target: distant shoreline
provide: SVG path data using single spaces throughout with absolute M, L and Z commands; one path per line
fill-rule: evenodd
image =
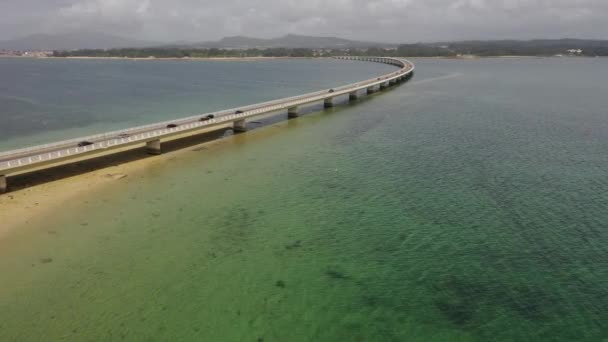
M 30 59 L 57 59 L 80 60 L 140 60 L 144 61 L 165 60 L 172 60 L 187 61 L 192 60 L 196 61 L 205 60 L 238 61 L 276 60 L 287 59 L 327 59 L 331 57 L 266 57 L 262 56 L 258 57 L 192 57 L 188 58 L 170 57 L 148 57 L 144 58 L 136 57 L 104 57 L 82 56 L 56 57 L 52 56 L 46 57 L 22 56 L 0 56 L 0 58 Z
M 311 59 L 316 57 L 251 57 L 190 57 L 186 58 L 174 57 L 148 57 L 144 58 L 136 57 L 100 57 L 78 56 L 72 56 L 68 57 L 43 57 L 41 58 L 58 59 L 103 59 L 130 60 L 147 60 L 151 61 L 156 60 L 178 60 L 182 61 L 195 60 L 211 60 L 234 61 L 248 61 L 265 60 L 288 59 Z
M 145 61 L 170 60 L 179 61 L 250 61 L 273 60 L 290 60 L 313 59 L 332 59 L 332 57 L 292 57 L 288 56 L 278 57 L 266 57 L 262 56 L 256 57 L 191 57 L 187 58 L 173 57 L 107 57 L 85 56 L 79 56 L 57 57 L 52 56 L 46 57 L 22 56 L 4 56 L 0 55 L 0 58 L 29 59 L 37 59 L 82 60 L 122 60 Z M 588 56 L 546 56 L 524 55 L 485 56 L 470 55 L 468 56 L 398 56 L 405 58 L 428 59 L 443 59 L 466 60 L 495 59 L 540 58 L 565 58 L 570 59 L 574 58 L 578 59 L 607 58 L 603 56 L 594 57 Z

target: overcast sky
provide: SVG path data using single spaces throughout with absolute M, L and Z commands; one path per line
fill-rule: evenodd
M 275 37 L 290 33 L 308 35 L 338 36 L 355 39 L 397 42 L 435 41 L 468 39 L 539 38 L 557 38 L 566 37 L 608 39 L 608 0 L 69 0 L 0 0 L 0 39 L 9 39 L 39 32 L 61 32 L 78 30 L 101 31 L 128 37 L 156 41 L 175 41 L 180 40 L 197 41 L 214 40 L 225 36 L 240 35 L 263 37 Z

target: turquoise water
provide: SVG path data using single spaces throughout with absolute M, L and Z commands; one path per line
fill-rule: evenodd
M 608 181 L 608 119 L 606 112 L 608 61 L 604 59 L 491 59 L 470 61 L 444 60 L 416 60 L 417 75 L 410 83 L 360 101 L 228 138 L 143 171 L 63 206 L 49 217 L 30 220 L 30 226 L 7 237 L 0 248 L 0 341 L 68 340 L 83 341 L 603 341 L 608 338 Z

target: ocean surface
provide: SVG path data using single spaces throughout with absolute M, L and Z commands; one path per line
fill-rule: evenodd
M 332 60 L 285 60 L 235 61 L 167 60 L 42 60 L 14 58 L 0 58 L 0 138 L 0 151 L 41 144 L 121 129 L 272 100 L 324 89 L 364 80 L 395 70 L 392 66 L 382 64 Z
M 47 217 L 39 218 L 0 241 L 0 341 L 566 341 L 608 341 L 608 59 L 518 59 L 446 60 L 416 59 L 416 76 L 408 83 L 361 100 L 222 139 L 221 143 L 176 157 L 169 163 L 156 165 L 60 207 Z M 40 142 L 63 135 L 155 121 L 163 117 L 225 108 L 343 84 L 392 70 L 388 67 L 370 63 L 314 60 L 249 62 L 16 61 L 0 59 L 3 78 L 0 103 L 14 103 L 11 111 L 2 110 L 4 124 L 0 126 L 1 146 L 10 148 L 21 142 Z M 11 85 L 4 75 L 11 71 Z

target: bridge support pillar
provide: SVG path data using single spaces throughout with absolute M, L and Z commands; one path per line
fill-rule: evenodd
M 352 101 L 358 99 L 358 95 L 357 91 L 354 91 L 349 93 L 349 100 Z
M 299 110 L 298 106 L 293 106 L 295 107 L 289 107 L 288 110 L 288 118 L 294 118 L 299 117 Z
M 334 106 L 333 102 L 333 98 L 326 98 L 324 101 L 324 107 L 326 108 L 330 108 Z
M 370 87 L 369 88 L 368 86 L 367 91 L 368 96 L 369 94 L 373 94 L 375 92 L 375 88 L 372 86 Z
M 154 140 L 146 142 L 146 151 L 148 154 L 155 155 L 159 155 L 162 153 L 161 148 L 161 143 L 160 139 L 156 139 L 158 140 Z
M 2 175 L 0 175 L 0 194 L 7 192 L 7 188 L 8 189 L 6 176 Z
M 246 132 L 247 130 L 247 124 L 245 119 L 241 120 L 234 121 L 233 126 L 233 131 L 236 132 Z
M 391 85 L 393 85 L 397 84 L 397 79 L 393 79 L 389 81 L 390 86 Z
M 383 82 L 385 83 L 381 83 L 380 86 L 380 90 L 384 90 L 384 89 L 388 88 L 389 82 Z

